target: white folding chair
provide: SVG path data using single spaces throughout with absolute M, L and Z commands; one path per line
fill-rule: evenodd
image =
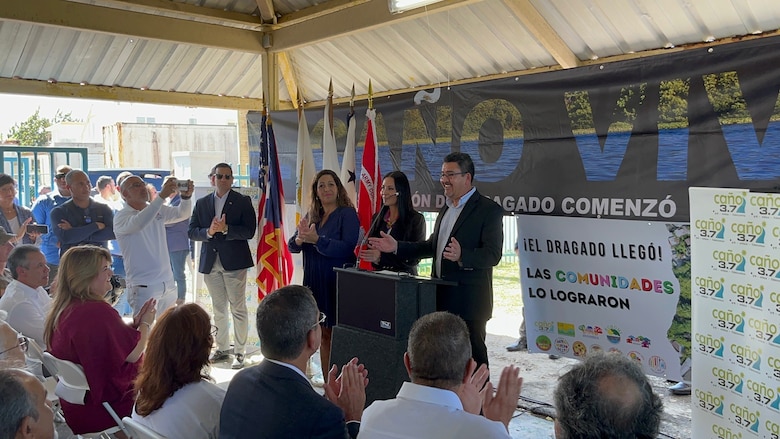
M 57 384 L 55 389 L 55 393 L 59 398 L 72 404 L 83 405 L 89 386 L 83 368 L 79 365 L 70 361 L 56 358 L 50 352 L 43 352 L 43 362 L 47 369 L 57 377 Z M 106 438 L 111 434 L 121 430 L 124 431 L 124 427 L 121 421 L 115 412 L 106 401 L 103 405 L 112 417 L 117 422 L 117 426 L 98 432 L 83 434 L 79 437 L 88 438 Z
M 161 435 L 156 432 L 132 419 L 131 417 L 124 417 L 122 421 L 131 439 L 166 439 L 166 437 Z
M 48 366 L 44 364 L 43 351 L 34 339 L 28 337 L 28 346 L 26 354 L 28 359 L 36 363 L 44 365 L 49 372 L 53 376 L 45 377 L 39 377 L 42 381 L 47 392 L 47 399 L 51 404 L 54 411 L 56 422 L 64 422 L 64 419 L 61 413 L 59 399 L 55 392 L 57 383 L 54 372 L 50 371 Z

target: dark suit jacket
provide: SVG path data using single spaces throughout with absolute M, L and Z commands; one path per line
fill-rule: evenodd
M 422 214 L 416 211 L 409 212 L 410 217 L 405 225 L 397 223 L 392 227 L 389 234 L 398 241 L 422 241 L 424 237 L 426 225 L 425 220 Z M 400 257 L 396 254 L 388 253 L 381 253 L 379 262 L 373 265 L 375 269 L 410 273 L 416 275 L 420 258 L 414 257 L 406 259 Z M 370 236 L 379 237 L 381 232 L 387 233 L 387 224 L 382 221 Z M 381 211 L 372 217 L 372 222 L 376 221 L 376 217 Z
M 334 438 L 343 439 L 357 437 L 359 423 L 345 424 L 344 415 L 341 409 L 316 392 L 305 378 L 290 368 L 265 360 L 258 365 L 240 371 L 231 381 L 222 406 L 220 417 L 220 439 L 272 438 L 319 439 Z
M 499 205 L 475 191 L 464 206 L 449 237 L 455 237 L 462 247 L 461 264 L 444 259 L 439 255 L 435 254 L 438 240 L 441 221 L 448 207 L 444 206 L 436 220 L 434 231 L 427 241 L 415 242 L 399 242 L 397 254 L 403 258 L 412 255 L 424 258 L 433 257 L 433 276 L 444 280 L 457 282 L 457 286 L 439 285 L 437 289 L 437 309 L 451 312 L 460 316 L 465 320 L 477 320 L 486 321 L 491 318 L 493 302 L 492 281 L 492 269 L 500 260 L 502 254 L 503 234 L 503 210 Z M 436 262 L 441 258 L 441 273 L 436 273 Z
M 257 217 L 249 197 L 230 189 L 222 212 L 225 216 L 228 229 L 228 234 L 217 233 L 212 238 L 208 238 L 207 233 L 214 216 L 214 192 L 197 200 L 193 213 L 190 220 L 188 234 L 190 239 L 203 242 L 200 253 L 200 261 L 198 271 L 205 274 L 209 274 L 218 254 L 222 265 L 227 270 L 236 270 L 252 267 L 254 263 L 247 240 L 251 239 L 255 235 L 257 224 Z

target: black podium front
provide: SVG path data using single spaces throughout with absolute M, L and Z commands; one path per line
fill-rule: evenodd
M 374 272 L 336 268 L 337 276 L 337 315 L 333 333 L 330 363 L 341 366 L 356 356 L 369 370 L 369 384 L 366 390 L 366 403 L 369 404 L 375 400 L 390 399 L 395 397 L 403 382 L 409 380 L 403 362 L 403 356 L 412 324 L 421 316 L 436 311 L 436 285 L 442 281 L 392 272 Z

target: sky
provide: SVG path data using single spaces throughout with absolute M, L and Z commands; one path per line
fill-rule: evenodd
M 236 122 L 237 114 L 236 110 L 226 110 L 206 108 L 182 107 L 162 105 L 68 98 L 35 96 L 0 93 L 0 138 L 5 139 L 11 127 L 28 119 L 39 108 L 41 117 L 53 118 L 58 109 L 63 113 L 70 112 L 75 119 L 85 121 L 89 120 L 99 126 L 111 125 L 117 122 L 137 122 L 138 117 L 153 117 L 155 123 L 189 123 L 189 119 L 196 119 L 198 124 L 217 124 L 222 125 Z

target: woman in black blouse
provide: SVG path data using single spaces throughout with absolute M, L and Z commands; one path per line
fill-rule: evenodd
M 408 179 L 402 171 L 394 171 L 385 175 L 382 182 L 381 193 L 383 204 L 387 208 L 383 209 L 372 218 L 372 224 L 376 221 L 376 215 L 384 212 L 383 218 L 379 219 L 376 226 L 370 232 L 369 236 L 374 237 L 380 236 L 380 231 L 389 234 L 398 241 L 416 242 L 425 240 L 425 222 L 422 214 L 413 209 L 412 196 Z M 361 259 L 372 262 L 375 269 L 417 274 L 417 265 L 420 259 L 403 259 L 394 254 L 382 253 L 375 249 L 367 249 L 360 252 Z

